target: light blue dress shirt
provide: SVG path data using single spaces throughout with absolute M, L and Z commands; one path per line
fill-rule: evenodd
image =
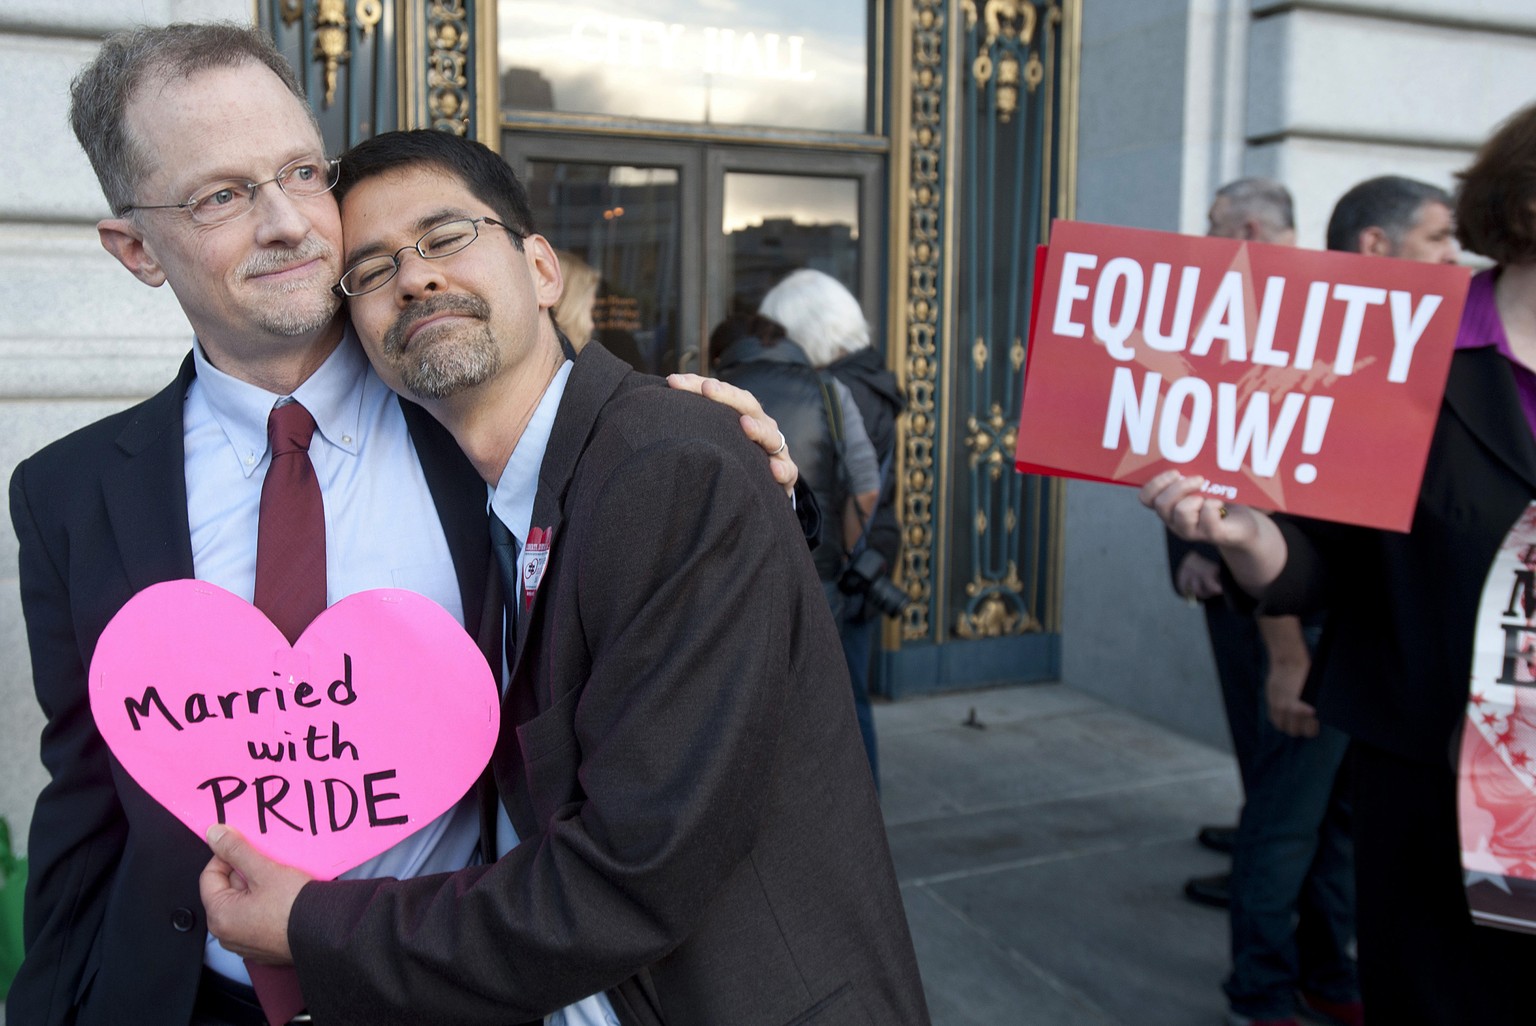
M 567 360 L 555 375 L 531 417 L 490 496 L 490 507 L 516 538 L 519 554 L 523 552 L 530 529 L 539 473 L 561 400 L 573 365 Z M 545 1017 L 546 1026 L 621 1026 L 605 994 L 599 993 Z M 502 803 L 498 803 L 496 838 L 498 858 L 518 845 L 519 839 Z M 504 691 L 509 672 L 504 662 L 501 680 Z M 520 596 L 509 596 L 509 601 L 520 601 Z
M 398 400 L 370 368 L 349 325 L 346 337 L 320 368 L 293 393 L 318 424 L 309 450 L 325 503 L 327 604 L 359 591 L 384 587 L 408 589 L 434 600 L 462 623 L 463 612 L 458 580 L 443 530 Z M 253 597 L 260 493 L 270 461 L 266 424 L 270 410 L 282 398 L 215 369 L 195 343 L 196 377 L 188 390 L 184 408 L 185 473 L 195 576 L 249 600 Z M 462 869 L 474 860 L 479 834 L 477 803 L 473 791 L 455 807 L 386 852 L 343 874 L 343 878 L 406 877 Z M 250 982 L 242 960 L 208 936 L 204 963 L 232 980 Z

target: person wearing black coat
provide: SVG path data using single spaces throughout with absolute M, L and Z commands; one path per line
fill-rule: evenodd
M 896 416 L 904 409 L 905 400 L 881 353 L 871 345 L 870 329 L 856 298 L 836 279 L 820 271 L 805 268 L 792 273 L 771 289 L 760 304 L 759 312 L 780 322 L 804 351 L 812 364 L 846 387 L 856 405 L 880 468 L 880 488 L 873 515 L 864 519 L 861 539 L 853 547 L 870 549 L 880 556 L 879 575 L 887 578 L 898 562 L 902 530 L 895 508 L 894 462 Z M 872 772 L 878 784 L 878 750 L 868 695 L 874 644 L 881 617 L 864 593 L 847 596 L 840 619 L 840 632 Z

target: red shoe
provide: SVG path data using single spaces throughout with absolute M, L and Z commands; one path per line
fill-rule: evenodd
M 1298 1004 L 1305 1017 L 1330 1026 L 1364 1026 L 1365 1020 L 1363 1005 L 1359 1000 L 1339 1002 L 1303 992 L 1298 994 Z

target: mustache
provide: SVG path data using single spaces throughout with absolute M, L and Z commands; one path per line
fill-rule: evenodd
M 385 353 L 397 353 L 403 350 L 407 336 L 412 328 L 421 321 L 448 312 L 470 316 L 483 321 L 489 318 L 489 306 L 481 297 L 465 294 L 443 294 L 413 304 L 399 316 L 381 341 Z
M 334 257 L 334 251 L 326 242 L 314 235 L 308 235 L 296 246 L 289 248 L 260 250 L 254 253 L 240 265 L 239 274 L 244 277 L 251 277 L 275 272 L 316 259 Z

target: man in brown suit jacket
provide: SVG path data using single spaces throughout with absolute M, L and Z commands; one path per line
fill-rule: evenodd
M 493 864 L 407 881 L 313 881 L 263 858 L 232 830 L 210 829 L 215 856 L 202 881 L 210 928 L 232 951 L 297 967 L 317 1023 L 519 1023 L 596 1007 L 627 1025 L 925 1024 L 927 1013 L 880 815 L 858 736 L 837 636 L 795 520 L 731 417 L 632 370 L 595 345 L 573 359 L 547 312 L 561 292 L 560 269 L 547 241 L 533 232 L 523 190 L 501 158 L 476 143 L 434 132 L 382 135 L 347 156 L 340 187 L 347 252 L 342 282 L 360 338 L 385 381 L 420 402 L 449 429 L 493 491 L 491 509 L 525 550 L 513 588 L 508 680 L 493 768 L 505 815 Z M 517 508 L 518 481 L 537 476 L 532 511 Z M 536 555 L 540 537 L 550 545 L 541 573 Z

